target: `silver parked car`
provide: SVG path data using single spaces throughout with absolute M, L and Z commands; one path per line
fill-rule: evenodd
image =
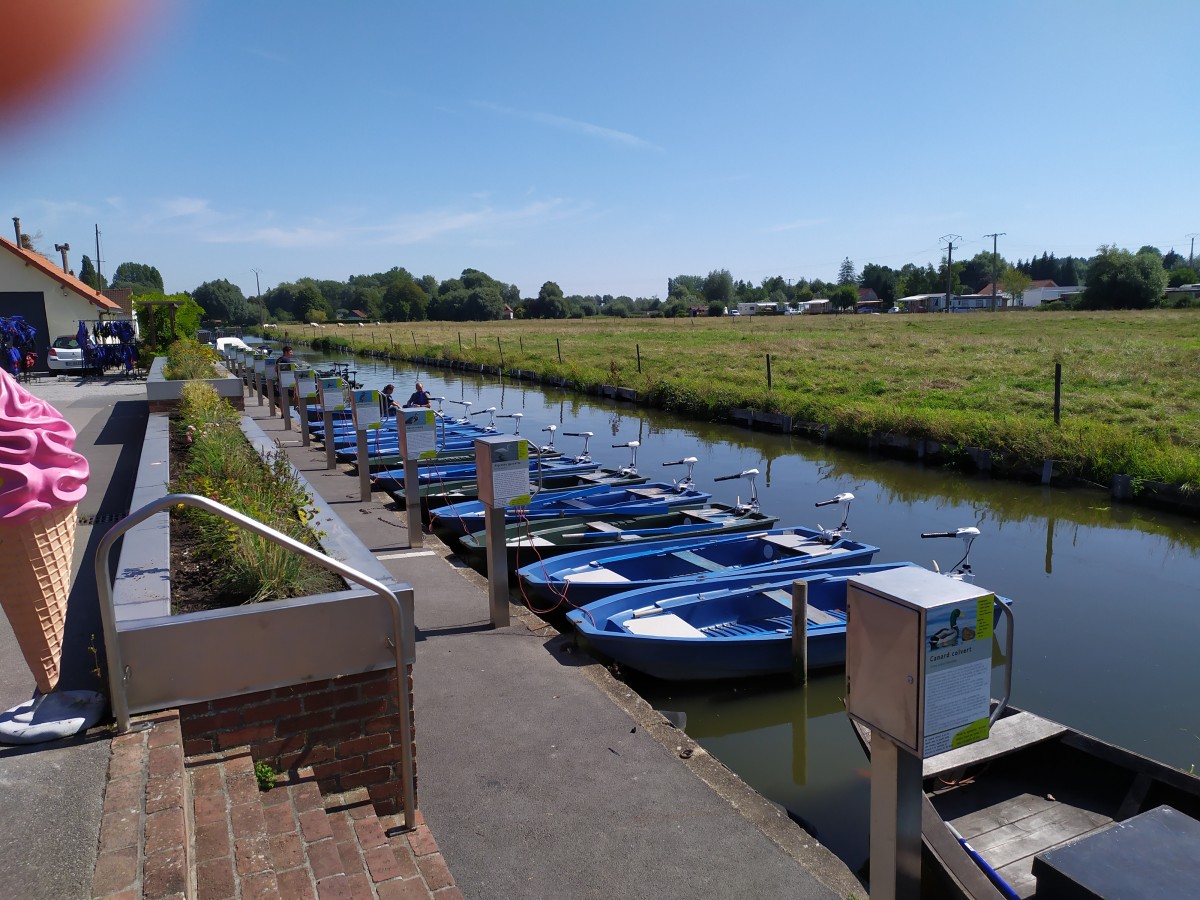
M 83 351 L 76 337 L 72 335 L 63 335 L 55 338 L 50 346 L 47 358 L 47 367 L 53 372 L 71 371 L 82 372 L 85 364 Z

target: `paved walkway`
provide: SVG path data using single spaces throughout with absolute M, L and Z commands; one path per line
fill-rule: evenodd
M 489 627 L 486 589 L 477 574 L 457 566 L 432 537 L 417 554 L 410 547 L 404 516 L 383 493 L 361 502 L 357 480 L 342 469 L 325 470 L 323 452 L 300 446 L 300 438 L 253 403 L 246 410 L 281 445 L 326 501 L 395 576 L 415 587 L 419 638 L 415 673 L 420 808 L 464 897 L 863 897 L 866 893 L 841 862 L 636 697 L 537 618 L 518 616 L 507 629 Z M 0 750 L 0 783 L 5 801 L 0 823 L 0 897 L 45 898 L 86 897 L 91 883 L 110 733 L 96 728 L 89 736 L 29 750 Z M 99 513 L 89 535 L 82 529 L 76 561 L 89 560 L 72 594 L 65 686 L 82 687 L 93 678 L 90 634 L 100 635 L 90 560 L 108 517 L 124 513 L 145 421 L 142 385 L 73 382 L 38 384 L 33 391 L 56 405 L 81 433 L 77 446 L 92 462 L 92 483 L 82 511 Z M 16 658 L 6 623 L 0 622 L 0 699 L 11 705 L 28 698 L 32 678 Z

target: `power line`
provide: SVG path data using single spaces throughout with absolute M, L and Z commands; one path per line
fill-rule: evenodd
M 997 269 L 998 262 L 997 245 L 998 236 L 1005 236 L 1007 233 L 993 233 L 982 236 L 985 238 L 990 236 L 993 240 L 993 260 L 991 285 L 992 289 L 991 296 L 991 304 L 990 308 L 993 313 L 996 309 L 997 281 L 998 274 Z
M 962 241 L 961 235 L 953 234 L 947 234 L 938 239 L 941 242 L 946 242 L 947 246 L 947 280 L 946 303 L 946 313 L 950 312 L 953 279 L 952 258 L 953 251 L 955 246 L 954 241 Z

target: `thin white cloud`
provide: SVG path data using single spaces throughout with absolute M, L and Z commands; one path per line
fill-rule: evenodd
M 206 202 L 197 201 L 190 206 L 178 201 L 158 205 L 159 210 L 175 210 L 180 213 L 172 224 L 192 231 L 194 239 L 207 243 L 237 243 L 289 249 L 366 243 L 389 246 L 404 246 L 430 241 L 449 235 L 463 235 L 472 240 L 488 241 L 506 238 L 502 230 L 519 225 L 532 225 L 576 215 L 583 209 L 558 199 L 533 201 L 507 210 L 487 205 L 472 209 L 431 209 L 364 223 L 359 215 L 344 212 L 320 217 L 306 217 L 306 221 L 289 224 L 239 221 L 237 216 L 218 215 Z M 178 220 L 190 214 L 195 217 L 190 229 Z
M 663 147 L 629 133 L 583 121 L 547 113 L 519 110 L 490 103 L 476 101 L 475 106 L 500 114 L 520 118 L 545 126 L 635 148 L 651 150 L 657 152 L 665 152 Z
M 200 198 L 184 197 L 162 199 L 156 203 L 154 212 L 158 217 L 173 218 L 185 218 L 203 216 L 212 212 L 208 201 Z
M 768 233 L 774 233 L 805 229 L 823 226 L 831 223 L 832 220 L 828 218 L 812 218 L 810 219 L 801 219 L 768 227 L 764 230 Z
M 285 63 L 290 62 L 288 58 L 275 52 L 263 49 L 259 47 L 245 47 L 244 50 L 247 54 L 253 55 L 274 63 Z

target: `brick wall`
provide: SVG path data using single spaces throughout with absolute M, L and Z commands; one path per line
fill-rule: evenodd
M 328 794 L 365 786 L 379 815 L 397 814 L 403 809 L 403 773 L 395 669 L 391 669 L 288 686 L 278 689 L 183 706 L 180 711 L 185 754 L 192 756 L 248 744 L 254 761 L 265 761 L 281 772 L 311 765 L 322 791 Z M 406 686 L 412 711 L 412 666 L 406 668 Z M 415 715 L 409 714 L 415 741 Z

